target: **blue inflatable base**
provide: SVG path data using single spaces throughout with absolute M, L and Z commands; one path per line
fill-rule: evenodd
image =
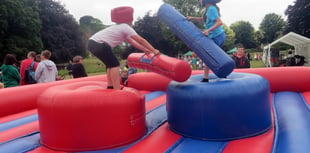
M 271 117 L 271 113 L 269 93 L 270 95 L 269 82 L 259 75 L 243 73 L 233 73 L 225 79 L 218 78 L 213 74 L 209 83 L 200 82 L 203 76 L 204 75 L 196 75 L 192 77 L 186 82 L 182 83 L 178 82 L 171 82 L 167 89 L 167 106 L 168 122 L 171 130 L 181 135 L 188 137 L 205 140 L 214 140 L 218 141 L 238 139 L 257 135 L 263 133 L 272 127 Z

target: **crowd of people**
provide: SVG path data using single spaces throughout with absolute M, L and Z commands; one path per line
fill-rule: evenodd
M 195 53 L 192 53 L 192 55 L 184 56 L 185 55 L 178 57 L 181 59 L 186 61 L 191 66 L 192 70 L 203 70 L 203 69 L 205 65 L 201 59 L 197 56 L 196 55 Z
M 40 53 L 40 58 L 37 57 L 36 52 L 32 51 L 28 52 L 27 57 L 27 58 L 23 60 L 19 63 L 16 58 L 15 55 L 11 54 L 6 54 L 2 66 L 0 67 L 1 71 L 1 82 L 3 83 L 4 87 L 5 88 L 18 86 L 36 83 L 41 83 L 55 81 L 58 74 L 58 72 L 55 63 L 49 59 L 51 56 L 51 52 L 47 50 L 45 50 Z M 30 76 L 31 78 L 36 81 L 32 82 L 30 80 Z M 33 69 L 33 71 L 30 70 Z
M 290 49 L 288 52 L 288 54 L 286 58 L 285 59 L 285 66 L 302 66 L 306 63 L 308 62 L 305 61 L 305 57 L 300 55 L 294 55 L 293 50 Z
M 250 63 L 251 57 L 249 53 L 247 54 L 245 54 L 245 51 L 242 45 L 239 45 L 238 49 L 237 49 L 236 53 L 232 54 L 232 59 L 234 60 L 235 64 L 235 68 L 250 68 Z M 201 59 L 194 53 L 191 54 L 193 55 L 187 56 L 183 56 L 179 57 L 179 58 L 184 60 L 188 62 L 193 70 L 203 70 L 203 69 L 205 65 Z
M 27 58 L 18 63 L 16 56 L 12 54 L 7 54 L 5 55 L 3 63 L 0 68 L 0 88 L 4 88 L 20 86 L 31 84 L 40 83 L 50 82 L 59 80 L 58 71 L 55 63 L 50 59 L 52 54 L 49 50 L 43 50 L 38 56 L 35 51 L 29 51 L 27 54 Z M 74 62 L 71 73 L 73 76 L 73 78 L 85 77 L 87 74 L 82 63 L 83 63 L 83 58 L 80 56 L 75 56 L 73 59 Z

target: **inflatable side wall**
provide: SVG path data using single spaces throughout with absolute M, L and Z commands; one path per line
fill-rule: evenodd
M 207 37 L 192 23 L 186 20 L 186 18 L 176 10 L 169 4 L 163 4 L 159 9 L 157 14 L 161 21 L 167 24 L 174 33 L 190 48 L 200 57 L 203 61 L 218 77 L 223 78 L 230 74 L 233 70 L 235 66 L 234 61 L 218 46 L 211 39 Z

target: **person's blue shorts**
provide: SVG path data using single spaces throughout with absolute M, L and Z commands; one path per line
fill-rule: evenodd
M 226 40 L 226 35 L 224 31 L 223 33 L 222 33 L 217 36 L 211 39 L 217 44 L 217 45 L 221 47 L 223 44 L 224 46 L 225 38 Z

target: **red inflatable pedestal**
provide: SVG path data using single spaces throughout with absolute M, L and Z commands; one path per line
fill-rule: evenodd
M 87 81 L 83 82 L 75 83 L 53 87 L 48 89 L 38 97 L 38 111 L 40 128 L 41 144 L 53 150 L 70 152 L 99 150 L 113 148 L 131 143 L 142 137 L 146 133 L 145 116 L 145 98 L 136 90 L 132 88 L 124 88 L 121 90 L 106 89 L 106 83 L 95 81 Z
M 182 82 L 186 81 L 190 76 L 192 71 L 190 66 L 186 61 L 178 59 L 163 55 L 158 55 L 154 56 L 154 54 L 134 53 L 133 53 L 128 56 L 127 60 L 128 66 L 148 70 L 159 74 L 167 77 L 175 81 Z

